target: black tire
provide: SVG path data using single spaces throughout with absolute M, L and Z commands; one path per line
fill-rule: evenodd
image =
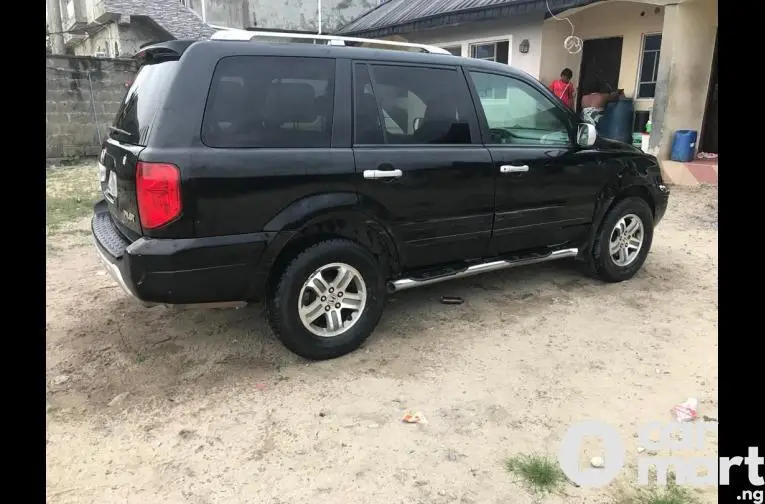
M 634 276 L 640 269 L 645 261 L 651 247 L 654 229 L 653 222 L 653 214 L 649 206 L 641 197 L 631 197 L 620 201 L 611 208 L 604 219 L 594 241 L 592 252 L 594 269 L 597 276 L 604 281 L 614 283 L 627 280 Z M 642 221 L 644 233 L 643 243 L 636 259 L 626 266 L 618 266 L 609 252 L 609 243 L 612 232 L 621 218 L 630 214 L 636 215 Z
M 308 248 L 296 256 L 283 271 L 267 302 L 269 323 L 274 334 L 289 350 L 302 357 L 312 360 L 323 360 L 335 358 L 349 353 L 358 348 L 371 334 L 379 321 L 386 300 L 387 292 L 384 272 L 375 258 L 367 249 L 352 241 L 341 239 L 334 239 L 320 242 Z M 300 291 L 311 274 L 323 266 L 334 262 L 341 262 L 353 267 L 360 273 L 366 287 L 366 304 L 358 320 L 345 332 L 337 336 L 327 337 L 318 336 L 306 329 L 301 320 L 298 311 Z

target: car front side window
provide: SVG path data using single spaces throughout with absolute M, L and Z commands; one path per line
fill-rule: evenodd
M 563 111 L 554 103 L 530 85 L 518 79 L 501 75 L 472 71 L 470 75 L 477 92 L 488 125 L 490 137 L 489 143 L 494 144 L 567 146 L 571 144 L 569 123 Z

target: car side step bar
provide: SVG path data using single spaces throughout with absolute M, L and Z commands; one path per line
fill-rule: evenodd
M 393 281 L 388 283 L 388 292 L 392 293 L 413 288 L 449 280 L 471 276 L 494 271 L 562 259 L 575 257 L 579 253 L 577 248 L 563 249 L 557 250 L 545 255 L 517 259 L 515 260 L 500 260 L 477 264 L 462 270 L 430 278 L 405 278 Z

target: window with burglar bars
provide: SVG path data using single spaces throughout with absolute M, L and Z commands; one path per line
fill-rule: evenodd
M 638 80 L 637 99 L 654 98 L 655 94 L 660 55 L 660 51 L 662 38 L 662 34 L 646 34 L 643 38 L 643 44 L 639 78 Z

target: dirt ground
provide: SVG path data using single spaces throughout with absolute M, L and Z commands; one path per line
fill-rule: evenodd
M 104 272 L 87 236 L 87 216 L 50 230 L 47 265 L 47 503 L 260 503 L 408 503 L 521 503 L 540 502 L 504 469 L 504 459 L 519 452 L 556 455 L 562 435 L 571 423 L 592 417 L 617 427 L 634 465 L 637 454 L 634 434 L 640 423 L 671 420 L 669 408 L 691 396 L 699 400 L 700 413 L 717 418 L 717 189 L 675 187 L 667 215 L 656 231 L 653 248 L 642 271 L 630 282 L 608 285 L 585 277 L 567 263 L 550 263 L 408 291 L 392 297 L 375 333 L 357 353 L 332 361 L 310 364 L 288 352 L 269 334 L 260 305 L 236 310 L 145 309 L 132 302 Z M 614 484 L 600 491 L 569 486 L 563 495 L 544 496 L 542 502 L 613 502 Z M 406 411 L 421 411 L 428 423 L 411 426 L 400 421 Z M 441 295 L 463 296 L 463 305 L 441 305 Z M 716 502 L 714 488 L 699 495 L 704 502 Z M 716 454 L 716 436 L 704 451 Z M 636 481 L 628 473 L 620 481 Z

